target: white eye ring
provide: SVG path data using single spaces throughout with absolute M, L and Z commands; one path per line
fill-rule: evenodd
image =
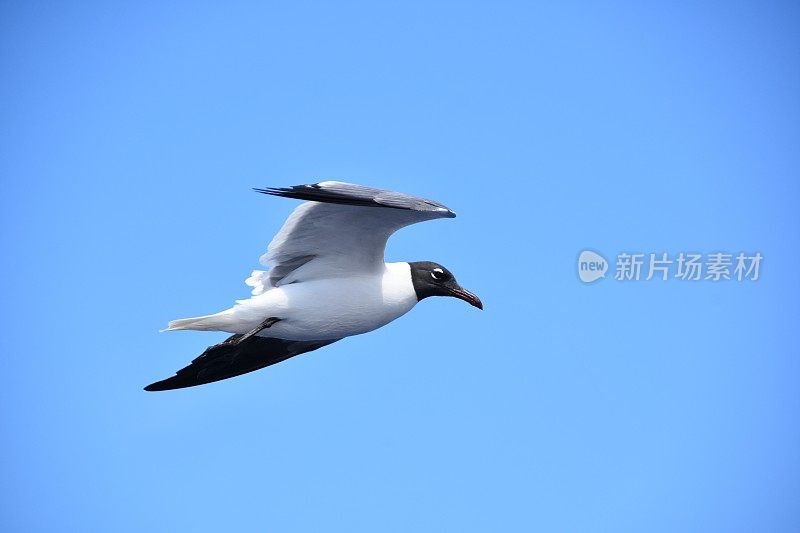
M 431 276 L 436 280 L 440 280 L 444 278 L 445 277 L 444 272 L 441 268 L 436 268 L 431 271 Z

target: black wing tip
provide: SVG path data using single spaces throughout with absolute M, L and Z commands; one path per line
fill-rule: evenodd
M 149 392 L 157 392 L 180 389 L 191 387 L 208 383 L 214 381 L 205 381 L 198 379 L 195 375 L 179 373 L 168 378 L 147 385 L 143 390 Z
M 188 385 L 174 385 L 169 382 L 173 378 L 168 378 L 168 379 L 152 383 L 146 386 L 143 390 L 149 392 L 157 392 L 176 389 L 185 387 Z
M 251 189 L 256 192 L 264 194 L 280 196 L 290 191 L 290 189 L 286 188 L 274 188 L 270 187 L 264 188 L 255 188 L 255 187 Z
M 310 190 L 319 189 L 321 188 L 317 184 L 306 184 L 302 185 L 298 185 L 287 187 L 277 187 L 251 188 L 256 192 L 269 195 L 287 198 L 300 199 L 307 199 L 307 195 Z

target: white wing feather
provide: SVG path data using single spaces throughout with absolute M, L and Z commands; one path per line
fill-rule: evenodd
M 270 243 L 266 253 L 259 259 L 262 264 L 271 267 L 269 272 L 255 271 L 246 283 L 253 288 L 254 295 L 285 284 L 313 279 L 348 276 L 354 273 L 373 273 L 383 268 L 386 242 L 395 231 L 410 224 L 438 218 L 450 218 L 456 215 L 447 208 L 435 202 L 398 193 L 339 182 L 324 182 L 311 186 L 300 186 L 290 189 L 272 190 L 271 194 L 304 198 L 322 197 L 324 201 L 307 201 L 296 208 Z

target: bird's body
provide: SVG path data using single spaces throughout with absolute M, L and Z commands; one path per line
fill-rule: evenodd
M 266 194 L 308 200 L 295 209 L 268 247 L 260 262 L 270 267 L 269 271 L 256 270 L 245 282 L 252 287 L 252 296 L 217 314 L 171 321 L 167 330 L 211 330 L 233 333 L 226 341 L 210 347 L 173 377 L 149 385 L 146 390 L 166 390 L 194 386 L 243 374 L 319 348 L 346 337 L 364 333 L 380 328 L 411 310 L 419 301 L 430 296 L 454 296 L 482 309 L 482 304 L 476 296 L 463 289 L 447 269 L 432 262 L 385 263 L 383 258 L 386 242 L 390 235 L 404 226 L 431 219 L 456 217 L 451 210 L 439 203 L 399 193 L 339 182 L 322 182 L 281 189 L 256 189 Z
M 255 328 L 268 317 L 279 317 L 280 321 L 255 335 L 302 341 L 338 339 L 371 331 L 387 324 L 411 310 L 418 301 L 413 285 L 409 263 L 386 263 L 381 271 L 290 284 L 272 288 L 248 299 L 238 301 L 234 307 L 213 315 L 172 321 L 168 330 L 214 330 L 237 334 L 245 334 Z

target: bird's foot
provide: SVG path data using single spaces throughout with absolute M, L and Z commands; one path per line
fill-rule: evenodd
M 269 317 L 260 324 L 255 328 L 251 330 L 239 338 L 235 340 L 233 344 L 239 344 L 243 342 L 265 329 L 270 327 L 282 319 L 274 317 Z

